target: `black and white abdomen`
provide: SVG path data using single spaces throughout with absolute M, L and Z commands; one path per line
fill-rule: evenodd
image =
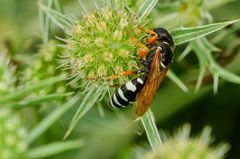
M 139 92 L 143 87 L 147 79 L 147 77 L 148 76 L 144 75 L 143 76 L 133 79 L 129 81 L 116 90 L 116 91 L 112 96 L 110 100 L 110 105 L 113 107 L 122 108 L 120 107 L 125 107 L 130 103 L 135 102 L 136 98 L 136 97 Z

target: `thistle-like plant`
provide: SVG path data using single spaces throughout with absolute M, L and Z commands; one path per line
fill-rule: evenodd
M 102 5 L 96 4 L 95 11 L 88 11 L 81 1 L 82 10 L 84 11 L 83 17 L 81 20 L 63 14 L 51 8 L 40 3 L 39 5 L 42 11 L 46 14 L 49 19 L 65 31 L 68 36 L 66 39 L 62 39 L 66 44 L 62 46 L 65 50 L 63 57 L 63 62 L 61 66 L 63 68 L 69 69 L 72 75 L 70 76 L 71 82 L 78 83 L 84 91 L 85 95 L 76 113 L 73 118 L 66 136 L 68 136 L 74 128 L 81 117 L 98 101 L 102 99 L 107 92 L 112 92 L 112 86 L 123 83 L 134 77 L 122 77 L 113 81 L 109 81 L 108 77 L 116 74 L 120 72 L 139 68 L 141 65 L 137 60 L 137 42 L 141 41 L 144 34 L 140 28 L 147 27 L 144 22 L 146 17 L 157 3 L 156 0 L 145 1 L 140 7 L 138 11 L 134 12 L 120 1 L 103 1 L 106 2 Z M 235 21 L 231 21 L 187 28 L 177 28 L 170 30 L 176 45 L 178 45 L 201 38 L 202 37 L 219 30 L 228 25 L 238 22 L 236 19 Z M 158 133 L 151 111 L 148 111 L 141 119 L 150 143 L 152 147 L 155 147 L 162 143 Z M 230 74 L 217 66 L 209 51 L 203 55 L 207 64 L 223 77 L 225 77 Z M 168 77 L 176 83 L 181 88 L 186 91 L 188 89 L 175 74 L 170 70 L 168 73 Z M 240 83 L 240 78 L 233 74 L 234 80 L 236 83 Z
M 190 125 L 186 124 L 181 128 L 171 137 L 167 137 L 162 146 L 160 146 L 154 150 L 150 150 L 150 151 L 144 154 L 137 154 L 139 159 L 193 159 L 191 158 L 198 159 L 220 159 L 224 158 L 224 156 L 229 147 L 227 144 L 221 144 L 215 147 L 212 146 L 211 128 L 209 127 L 205 127 L 199 136 L 194 137 L 190 137 Z
M 20 158 L 24 159 L 26 154 L 27 148 L 27 143 L 26 138 L 27 140 L 27 134 L 26 130 L 23 126 L 19 115 L 15 113 L 8 108 L 0 108 L 0 152 L 1 158 L 7 159 Z
M 107 78 L 110 76 L 121 73 L 125 70 L 134 70 L 139 69 L 140 65 L 137 59 L 136 46 L 137 41 L 143 36 L 143 32 L 140 31 L 143 26 L 141 20 L 136 17 L 134 13 L 128 12 L 121 6 L 112 7 L 108 5 L 90 14 L 84 15 L 83 19 L 72 22 L 74 23 L 70 31 L 70 38 L 66 39 L 67 43 L 65 53 L 65 62 L 63 67 L 71 68 L 72 74 L 73 81 L 83 80 L 86 82 L 81 86 L 85 88 L 92 87 L 92 83 L 97 83 L 100 85 L 109 85 Z M 111 81 L 113 85 L 122 84 L 130 78 L 126 77 Z
M 22 119 L 21 113 L 14 110 L 15 109 L 22 109 L 28 106 L 32 106 L 35 104 L 40 105 L 48 100 L 59 99 L 63 97 L 69 96 L 71 94 L 52 94 L 41 97 L 36 97 L 32 99 L 25 100 L 19 101 L 14 101 L 17 99 L 22 98 L 27 95 L 37 93 L 35 92 L 42 89 L 47 85 L 51 83 L 53 84 L 63 80 L 63 76 L 50 78 L 50 81 L 45 81 L 32 85 L 32 87 L 22 88 L 19 89 L 15 87 L 15 82 L 16 76 L 15 67 L 10 63 L 10 59 L 5 52 L 0 52 L 0 62 L 1 60 L 0 73 L 1 85 L 2 85 L 0 93 L 1 98 L 0 101 L 0 155 L 2 159 L 16 159 L 20 158 L 22 159 L 47 157 L 61 152 L 81 147 L 83 144 L 83 140 L 76 140 L 52 143 L 35 147 L 29 146 L 56 121 L 52 117 L 55 115 L 51 115 L 51 118 L 46 118 L 44 124 L 40 124 L 35 126 L 32 130 L 27 130 L 25 125 Z M 60 109 L 72 106 L 76 100 L 76 96 L 74 101 L 72 100 Z M 61 114 L 61 109 L 56 110 Z
M 41 81 L 47 78 L 52 77 L 63 76 L 68 77 L 69 72 L 62 70 L 56 69 L 59 65 L 58 59 L 61 54 L 62 54 L 63 50 L 61 47 L 58 47 L 58 42 L 53 40 L 51 40 L 45 44 L 43 44 L 33 58 L 31 63 L 27 63 L 25 67 L 21 73 L 21 85 L 27 86 L 29 85 L 36 84 Z M 62 81 L 64 82 L 59 82 L 52 85 L 36 93 L 35 96 L 41 95 L 45 95 L 53 93 L 65 93 L 69 91 L 73 90 L 73 86 L 67 85 L 67 81 Z M 31 94 L 32 97 L 35 94 Z
M 83 146 L 83 144 L 84 144 L 82 140 L 74 140 L 70 141 L 58 142 L 53 143 L 39 146 L 38 147 L 34 146 L 34 147 L 30 146 L 31 143 L 33 138 L 31 137 L 33 136 L 38 137 L 32 133 L 34 133 L 34 131 L 27 131 L 25 126 L 22 120 L 20 113 L 15 112 L 9 108 L 5 107 L 1 107 L 0 110 L 0 155 L 2 159 L 18 159 L 41 158 L 46 157 L 60 153 L 69 150 L 78 148 Z M 39 133 L 37 134 L 41 134 L 41 132 Z

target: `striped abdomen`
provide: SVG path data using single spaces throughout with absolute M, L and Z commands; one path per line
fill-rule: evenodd
M 148 76 L 144 75 L 143 76 L 133 79 L 129 81 L 123 85 L 119 88 L 117 90 L 112 96 L 110 102 L 111 106 L 119 108 L 121 107 L 125 107 L 130 103 L 135 102 L 136 98 L 136 97 L 139 92 L 143 87 L 147 79 L 147 77 Z

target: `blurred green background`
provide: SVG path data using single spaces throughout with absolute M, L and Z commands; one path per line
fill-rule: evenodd
M 185 93 L 167 78 L 165 80 L 153 102 L 152 107 L 158 128 L 168 132 L 172 132 L 184 123 L 190 123 L 192 127 L 192 134 L 198 134 L 206 125 L 210 125 L 213 129 L 214 143 L 225 142 L 229 143 L 231 147 L 227 155 L 227 159 L 240 159 L 240 153 L 240 85 L 235 84 L 220 80 L 217 96 L 213 94 L 213 88 L 211 78 L 206 78 L 199 92 L 194 93 L 193 89 L 197 79 L 197 66 L 193 61 L 197 58 L 193 55 L 187 58 L 182 63 L 174 62 L 172 68 L 179 76 L 190 89 L 189 93 Z M 105 118 L 99 115 L 97 107 L 89 111 L 85 117 L 81 120 L 76 129 L 70 138 L 88 138 L 87 146 L 78 150 L 73 150 L 49 157 L 50 159 L 82 158 L 86 159 L 97 158 L 130 158 L 133 147 L 139 144 L 144 145 L 148 145 L 147 140 L 144 134 L 140 136 L 126 130 L 123 126 L 125 121 L 119 120 L 126 114 L 131 117 L 133 109 L 124 110 L 121 112 L 114 113 L 105 106 Z M 26 65 L 31 63 L 32 56 L 36 54 L 42 43 L 40 27 L 38 15 L 38 7 L 36 1 L 22 0 L 0 0 L 0 46 L 7 48 L 12 64 L 16 66 L 17 71 L 23 69 Z M 230 35 L 214 44 L 225 52 L 234 54 L 233 58 L 227 61 L 226 68 L 239 75 L 240 75 L 240 69 L 239 65 L 240 57 L 239 53 L 240 51 L 239 46 L 230 47 L 234 41 L 240 41 L 240 26 L 233 32 L 231 27 L 221 30 Z M 54 141 L 62 140 L 64 134 L 73 115 L 77 108 L 73 108 L 58 121 L 43 135 L 35 141 L 31 146 L 35 146 Z M 240 1 L 235 0 L 209 10 L 213 18 L 214 22 L 218 22 L 237 19 L 240 19 L 239 9 L 240 5 Z M 55 106 L 50 106 L 42 111 L 35 111 L 35 108 L 28 108 L 19 112 L 26 115 L 23 120 L 29 130 L 48 113 Z M 72 14 L 80 18 L 79 7 L 79 3 L 74 0 L 70 1 L 62 0 L 61 3 L 66 14 Z M 55 36 L 64 36 L 60 29 L 53 25 L 52 26 L 51 38 L 55 39 Z M 158 18 L 158 15 L 162 8 L 158 4 L 150 18 L 154 20 Z M 181 45 L 176 48 L 175 60 L 179 56 L 187 45 Z M 218 32 L 208 37 L 213 39 L 221 32 Z M 157 22 L 149 24 L 153 26 L 162 25 Z M 139 127 L 140 133 L 143 129 Z M 216 55 L 220 60 L 220 56 Z

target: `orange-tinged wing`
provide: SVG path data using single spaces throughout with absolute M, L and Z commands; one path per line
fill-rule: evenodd
M 139 93 L 137 97 L 137 101 L 135 111 L 136 116 L 139 117 L 143 115 L 146 112 L 150 105 L 152 101 L 154 96 L 156 95 L 156 91 L 157 91 L 159 87 L 161 82 L 166 75 L 168 69 L 166 68 L 160 70 L 160 61 L 159 57 L 160 51 L 156 52 L 154 57 L 151 69 L 148 75 L 148 78 L 143 88 Z

